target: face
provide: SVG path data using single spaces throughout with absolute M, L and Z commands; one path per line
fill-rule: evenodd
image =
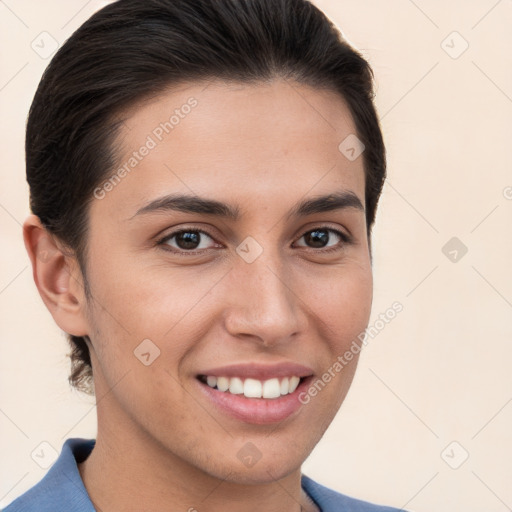
M 188 84 L 128 111 L 117 144 L 119 160 L 117 178 L 100 185 L 90 208 L 88 279 L 92 295 L 87 314 L 100 427 L 105 434 L 157 453 L 160 460 L 230 481 L 258 483 L 285 476 L 302 464 L 338 411 L 353 378 L 357 355 L 347 364 L 338 363 L 368 323 L 372 297 L 372 279 L 365 216 L 363 157 L 348 160 L 337 146 L 355 130 L 347 105 L 338 95 L 279 80 L 270 84 L 236 85 L 221 82 Z

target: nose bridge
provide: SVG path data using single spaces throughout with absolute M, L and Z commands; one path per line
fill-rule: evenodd
M 293 291 L 293 284 L 291 280 L 291 275 L 277 249 L 266 248 L 253 262 L 249 263 L 242 256 L 237 259 L 234 266 L 231 284 L 231 307 L 226 319 L 226 326 L 232 335 L 252 335 L 257 337 L 267 344 L 271 344 L 287 338 L 301 330 L 303 325 L 303 318 L 300 306 L 300 300 Z

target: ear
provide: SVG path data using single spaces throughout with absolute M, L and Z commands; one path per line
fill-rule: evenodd
M 76 336 L 85 336 L 89 334 L 86 314 L 86 299 L 83 284 L 83 278 L 75 256 L 66 251 L 63 244 L 58 242 L 55 236 L 48 232 L 42 225 L 38 217 L 34 215 L 30 215 L 23 224 L 23 234 L 25 246 L 32 264 L 34 282 L 45 304 L 59 327 L 67 333 Z

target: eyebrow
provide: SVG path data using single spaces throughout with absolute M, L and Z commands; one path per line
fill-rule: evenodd
M 211 215 L 233 220 L 238 220 L 240 217 L 240 210 L 238 206 L 234 206 L 215 200 L 203 198 L 195 195 L 177 194 L 171 194 L 151 201 L 139 209 L 129 220 L 133 219 L 134 217 L 146 214 L 173 211 Z M 334 193 L 325 195 L 302 201 L 293 207 L 291 211 L 287 214 L 287 218 L 305 216 L 335 210 L 353 208 L 364 212 L 364 207 L 361 201 L 357 195 L 351 191 L 341 191 Z

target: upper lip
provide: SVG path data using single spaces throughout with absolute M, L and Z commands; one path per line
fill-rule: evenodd
M 222 377 L 235 377 L 250 378 L 264 381 L 273 378 L 281 378 L 294 376 L 301 377 L 307 377 L 313 374 L 312 369 L 306 366 L 289 362 L 278 363 L 273 365 L 253 363 L 238 364 L 214 368 L 202 371 L 198 375 Z

